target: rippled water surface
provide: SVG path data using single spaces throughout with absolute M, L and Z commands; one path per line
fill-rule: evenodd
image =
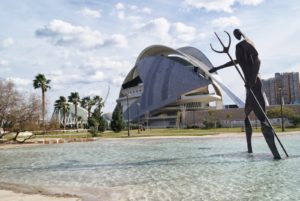
M 101 140 L 96 142 L 63 144 L 31 147 L 16 149 L 0 150 L 0 181 L 21 184 L 28 184 L 36 186 L 69 188 L 92 188 L 96 191 L 103 189 L 110 190 L 109 193 L 126 192 L 123 196 L 124 200 L 265 200 L 300 200 L 300 135 L 279 136 L 291 157 L 287 159 L 274 162 L 263 137 L 257 137 L 253 139 L 254 155 L 246 154 L 245 138 L 204 138 L 128 139 Z M 282 150 L 278 147 L 283 157 Z

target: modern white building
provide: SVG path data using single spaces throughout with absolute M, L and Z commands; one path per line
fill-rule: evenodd
M 85 109 L 79 106 L 77 106 L 77 112 L 78 124 L 79 128 L 86 128 L 86 127 L 88 123 L 88 111 Z M 76 128 L 76 121 L 75 110 L 75 106 L 74 104 L 69 102 L 69 106 L 70 110 L 67 112 L 66 117 L 66 126 L 70 128 Z M 62 110 L 55 109 L 50 120 L 59 122 L 59 125 L 62 126 L 64 125 L 64 115 Z
M 152 127 L 176 127 L 179 122 L 183 122 L 185 118 L 185 111 L 198 110 L 210 108 L 219 109 L 223 108 L 223 104 L 221 90 L 225 91 L 228 95 L 240 108 L 244 103 L 229 90 L 216 76 L 212 76 L 208 71 L 213 67 L 211 63 L 205 55 L 198 49 L 191 47 L 184 47 L 176 49 L 160 45 L 153 45 L 143 50 L 138 57 L 134 66 L 128 74 L 123 82 L 117 102 L 121 103 L 123 109 L 123 113 L 125 121 L 138 122 L 145 125 L 147 124 Z

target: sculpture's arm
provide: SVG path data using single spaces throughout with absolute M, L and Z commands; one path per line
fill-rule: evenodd
M 224 64 L 217 67 L 215 67 L 209 70 L 210 73 L 216 72 L 216 71 L 227 67 L 234 66 L 234 65 L 239 63 L 238 62 L 237 60 L 233 60 L 231 61 L 230 61 Z

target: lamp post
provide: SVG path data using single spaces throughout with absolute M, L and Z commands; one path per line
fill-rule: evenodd
M 138 109 L 138 134 L 140 134 L 140 113 L 139 115 L 140 111 L 140 103 L 137 103 Z
M 283 103 L 284 105 L 283 101 L 284 103 L 282 93 L 282 88 L 279 88 L 280 92 L 280 98 L 281 112 L 281 128 L 282 132 L 285 131 L 284 123 L 283 110 Z
M 149 112 L 147 111 L 145 115 L 145 117 L 147 121 L 146 120 L 147 126 L 146 124 L 147 127 L 146 128 L 148 132 L 149 126 Z
M 130 137 L 130 118 L 129 103 L 129 93 L 124 93 L 123 91 L 123 95 L 126 96 L 127 108 L 128 113 L 127 116 L 127 121 L 128 133 L 128 137 Z
M 127 104 L 128 116 L 127 114 L 128 120 L 128 137 L 130 137 L 130 117 L 129 102 L 129 94 L 127 94 L 126 97 Z

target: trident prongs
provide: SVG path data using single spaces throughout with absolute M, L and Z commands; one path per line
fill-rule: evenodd
M 229 42 L 228 46 L 225 46 L 221 40 L 216 32 L 215 33 L 216 36 L 221 44 L 223 48 L 223 50 L 219 51 L 213 48 L 211 44 L 210 45 L 211 49 L 216 52 L 219 53 L 228 53 L 229 51 L 229 50 L 231 43 L 231 39 L 230 35 L 227 31 L 223 31 L 228 35 L 229 41 Z

